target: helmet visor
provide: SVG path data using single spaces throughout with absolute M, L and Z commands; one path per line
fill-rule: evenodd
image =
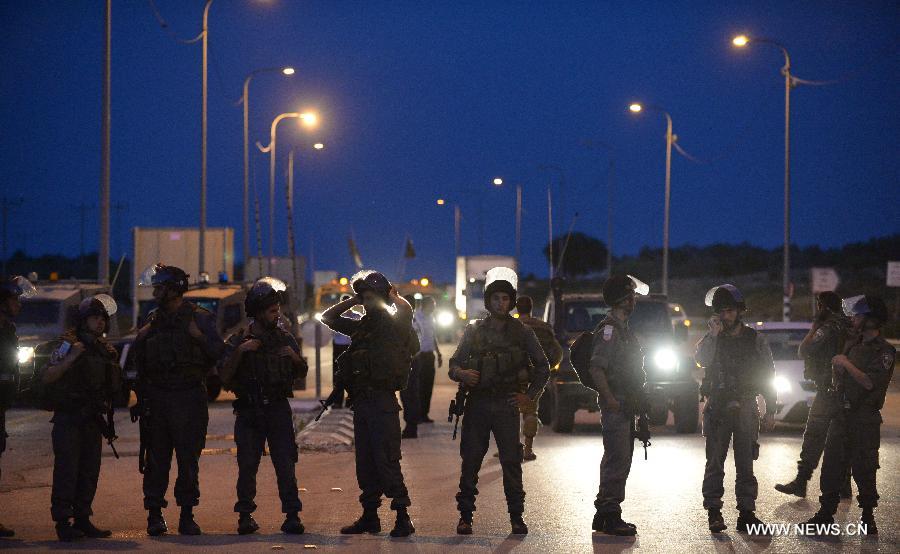
M 93 299 L 98 301 L 102 304 L 105 311 L 108 316 L 113 316 L 117 311 L 117 304 L 115 300 L 109 295 L 105 294 L 98 294 L 93 297 Z
M 724 284 L 711 288 L 706 294 L 704 302 L 706 306 L 711 307 L 713 306 L 713 300 L 716 293 L 719 289 L 726 289 L 735 303 L 745 302 L 742 294 L 733 284 Z
M 21 276 L 16 276 L 13 280 L 17 293 L 16 293 L 19 298 L 30 298 L 36 295 L 37 291 L 33 284 L 27 279 Z
M 141 274 L 138 283 L 139 286 L 147 286 L 145 287 L 153 286 L 153 281 L 157 274 L 157 266 L 156 265 L 146 268 Z
M 628 277 L 634 284 L 634 292 L 638 295 L 645 296 L 649 294 L 649 285 L 643 282 L 639 279 L 629 274 Z
M 859 295 L 842 300 L 842 304 L 845 315 L 849 317 L 857 315 L 864 315 L 872 312 L 867 302 L 865 295 Z
M 497 281 L 505 281 L 509 282 L 513 289 L 518 290 L 517 282 L 518 280 L 516 273 L 510 268 L 501 266 L 490 269 L 486 274 L 485 279 L 485 289 L 494 282 Z

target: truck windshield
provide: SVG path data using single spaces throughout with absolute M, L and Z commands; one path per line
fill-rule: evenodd
M 672 334 L 672 326 L 668 311 L 668 306 L 665 302 L 645 301 L 636 302 L 635 309 L 629 320 L 629 325 L 634 332 L 640 335 L 649 335 Z
M 16 319 L 16 324 L 23 326 L 52 326 L 58 324 L 60 317 L 60 311 L 61 303 L 57 301 L 39 300 L 27 300 L 22 302 L 22 311 Z
M 591 330 L 599 324 L 605 317 L 609 309 L 602 301 L 580 301 L 566 302 L 566 314 L 565 318 L 566 326 L 566 331 L 571 333 L 587 331 Z

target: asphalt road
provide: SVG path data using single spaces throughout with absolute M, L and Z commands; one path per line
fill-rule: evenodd
M 195 512 L 205 536 L 147 538 L 140 480 L 136 467 L 137 433 L 124 411 L 118 414 L 121 459 L 115 460 L 105 445 L 100 484 L 94 506 L 96 523 L 115 532 L 111 539 L 58 544 L 49 513 L 52 460 L 49 413 L 35 410 L 9 411 L 9 450 L 3 455 L 0 489 L 0 521 L 17 531 L 16 539 L 0 540 L 0 549 L 173 551 L 181 549 L 263 551 L 286 549 L 351 550 L 355 552 L 494 552 L 566 552 L 621 551 L 636 548 L 669 552 L 724 552 L 729 551 L 826 552 L 852 550 L 897 552 L 900 546 L 900 519 L 891 516 L 900 510 L 900 428 L 893 422 L 882 429 L 879 524 L 879 537 L 850 536 L 815 538 L 794 535 L 752 539 L 734 532 L 734 466 L 726 466 L 726 519 L 731 529 L 716 537 L 708 533 L 700 489 L 704 462 L 703 437 L 676 435 L 668 428 L 656 428 L 647 462 L 637 447 L 623 514 L 639 528 L 637 538 L 617 538 L 590 532 L 602 450 L 597 414 L 579 413 L 574 434 L 560 436 L 545 428 L 535 443 L 538 459 L 525 465 L 526 515 L 531 533 L 525 538 L 510 537 L 498 461 L 489 452 L 482 470 L 474 534 L 468 538 L 455 535 L 455 495 L 459 474 L 458 442 L 450 440 L 451 428 L 444 415 L 454 388 L 440 369 L 432 416 L 437 423 L 420 427 L 419 438 L 403 442 L 403 467 L 413 504 L 410 510 L 417 531 L 410 539 L 392 539 L 386 534 L 349 537 L 338 534 L 339 527 L 353 521 L 359 512 L 352 451 L 334 454 L 301 451 L 298 473 L 307 534 L 290 538 L 278 532 L 281 520 L 273 469 L 264 459 L 260 472 L 257 519 L 262 527 L 257 536 L 236 536 L 236 514 L 232 512 L 237 466 L 231 449 L 233 416 L 227 399 L 211 405 L 207 450 L 201 460 L 201 504 Z M 760 487 L 757 515 L 768 523 L 795 523 L 810 517 L 818 505 L 818 471 L 805 501 L 773 491 L 774 484 L 792 478 L 801 440 L 801 428 L 783 427 L 762 438 L 761 456 L 755 467 Z M 845 500 L 836 515 L 840 523 L 858 520 L 859 508 Z M 297 409 L 313 408 L 311 389 L 298 394 Z M 382 526 L 389 530 L 393 522 L 387 504 L 381 508 Z M 172 528 L 177 527 L 177 511 L 169 493 L 172 505 L 165 513 Z M 896 414 L 900 396 L 891 393 L 886 411 Z

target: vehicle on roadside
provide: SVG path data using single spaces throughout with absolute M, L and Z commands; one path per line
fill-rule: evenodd
M 775 421 L 787 423 L 804 423 L 817 390 L 815 382 L 804 377 L 804 363 L 798 352 L 799 345 L 811 327 L 811 322 L 792 322 L 772 321 L 748 323 L 750 326 L 765 337 L 773 354 L 775 373 L 773 384 L 777 395 Z
M 666 296 L 652 294 L 646 297 L 638 297 L 629 324 L 638 336 L 644 350 L 644 367 L 646 372 L 651 425 L 663 425 L 667 423 L 669 410 L 673 412 L 675 427 L 678 433 L 693 433 L 697 431 L 699 419 L 699 385 L 693 374 L 695 365 L 691 356 L 685 352 L 684 337 L 675 334 Z M 539 415 L 542 422 L 551 426 L 556 432 L 572 432 L 575 413 L 579 410 L 597 411 L 597 393 L 582 385 L 569 359 L 569 346 L 585 331 L 594 331 L 609 311 L 601 293 L 562 293 L 550 297 L 545 306 L 543 319 L 555 327 L 557 338 L 564 346 L 564 357 L 557 372 L 553 373 L 541 399 Z

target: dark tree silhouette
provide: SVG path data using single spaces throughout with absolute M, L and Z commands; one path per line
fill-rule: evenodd
M 553 249 L 553 267 L 560 267 L 561 274 L 567 277 L 576 277 L 598 272 L 606 269 L 607 246 L 600 240 L 580 232 L 573 232 L 566 245 L 568 235 L 562 235 L 554 238 L 552 243 Z M 550 260 L 550 245 L 548 244 L 543 250 L 545 257 Z M 559 264 L 560 256 L 564 256 L 561 268 Z

